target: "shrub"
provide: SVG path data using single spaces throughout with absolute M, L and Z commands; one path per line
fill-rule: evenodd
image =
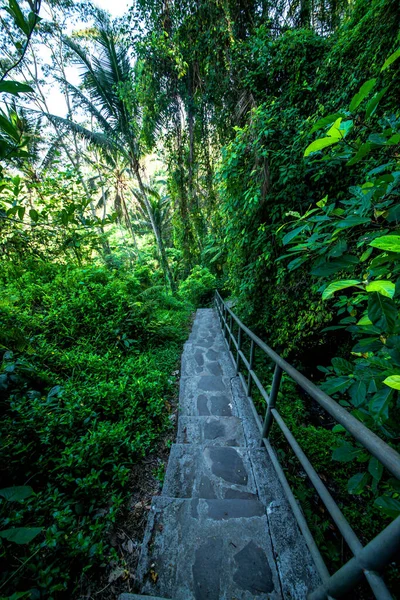
M 216 285 L 216 277 L 205 267 L 195 266 L 186 280 L 181 283 L 179 287 L 179 293 L 182 298 L 188 301 L 196 307 L 203 306 L 209 304 L 212 300 Z
M 106 565 L 117 558 L 109 540 L 109 534 L 128 496 L 127 488 L 131 466 L 154 449 L 160 436 L 170 425 L 169 414 L 173 383 L 171 376 L 181 352 L 181 345 L 187 335 L 185 324 L 189 313 L 186 305 L 167 296 L 164 290 L 145 293 L 140 273 L 121 273 L 98 267 L 74 268 L 52 265 L 42 266 L 34 271 L 31 264 L 29 272 L 20 271 L 16 281 L 3 268 L 0 312 L 0 344 L 4 348 L 0 374 L 0 439 L 1 443 L 0 476 L 2 489 L 28 484 L 34 492 L 20 500 L 7 501 L 0 496 L 0 585 L 11 578 L 1 593 L 30 589 L 31 597 L 52 598 L 65 594 L 71 596 L 82 575 L 95 566 Z M 36 536 L 27 543 L 15 544 L 4 531 L 17 528 L 35 528 Z M 22 564 L 29 558 L 27 567 L 14 572 L 15 564 Z

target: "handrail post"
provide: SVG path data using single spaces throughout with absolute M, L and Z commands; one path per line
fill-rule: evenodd
M 223 308 L 223 317 L 224 335 L 225 339 L 227 339 L 227 308 L 224 303 Z
M 272 384 L 271 391 L 263 427 L 262 433 L 261 444 L 262 447 L 263 443 L 263 439 L 268 438 L 272 423 L 273 419 L 272 411 L 275 407 L 278 393 L 282 376 L 282 370 L 280 366 L 276 363 Z
M 254 357 L 255 349 L 253 340 L 251 340 L 250 352 L 249 361 L 249 369 L 247 387 L 247 394 L 249 398 L 251 397 L 251 393 L 253 380 L 251 374 L 252 369 L 253 371 Z
M 232 315 L 230 313 L 229 326 L 230 331 L 228 345 L 229 350 L 231 350 L 232 341 L 233 321 Z
M 237 345 L 237 350 L 236 369 L 236 375 L 239 373 L 240 357 L 241 344 L 241 340 L 242 336 L 241 337 L 242 332 L 241 328 L 239 325 Z
M 366 571 L 374 573 L 381 571 L 399 551 L 400 547 L 400 515 L 389 525 L 374 538 L 351 559 L 337 571 L 325 582 L 308 596 L 309 600 L 325 600 L 325 598 L 332 596 L 336 598 L 340 598 L 355 587 L 363 578 Z M 390 594 L 386 594 L 379 597 L 391 598 Z

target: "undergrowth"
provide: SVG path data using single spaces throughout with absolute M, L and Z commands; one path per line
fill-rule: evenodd
M 187 329 L 190 306 L 152 286 L 152 274 L 145 266 L 128 273 L 95 266 L 82 268 L 45 264 L 29 264 L 16 271 L 3 267 L 1 273 L 0 338 L 3 354 L 0 379 L 1 449 L 0 472 L 2 487 L 25 486 L 24 499 L 0 498 L 0 596 L 27 591 L 29 598 L 53 598 L 73 595 L 84 572 L 119 560 L 109 541 L 112 528 L 128 499 L 127 488 L 131 466 L 153 451 L 161 434 L 172 425 L 169 417 L 175 370 Z M 23 543 L 15 543 L 6 532 L 19 527 Z

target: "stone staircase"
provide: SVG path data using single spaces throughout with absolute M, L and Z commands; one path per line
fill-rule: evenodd
M 193 600 L 305 599 L 309 590 L 318 586 L 320 582 L 309 553 L 267 454 L 260 446 L 258 429 L 226 348 L 214 309 L 199 309 L 189 339 L 185 345 L 182 362 L 177 443 L 172 447 L 161 497 L 153 498 L 137 571 L 137 583 L 142 595 L 122 594 L 118 600 L 160 599 Z

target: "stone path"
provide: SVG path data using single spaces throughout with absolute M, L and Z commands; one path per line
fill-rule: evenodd
M 118 600 L 160 599 L 195 600 L 305 599 L 308 592 L 320 583 L 308 551 L 266 452 L 259 447 L 259 432 L 226 348 L 214 309 L 199 309 L 189 339 L 185 345 L 182 362 L 177 443 L 173 445 L 168 464 L 162 495 L 153 499 L 137 572 L 138 586 L 142 595 L 122 594 Z

